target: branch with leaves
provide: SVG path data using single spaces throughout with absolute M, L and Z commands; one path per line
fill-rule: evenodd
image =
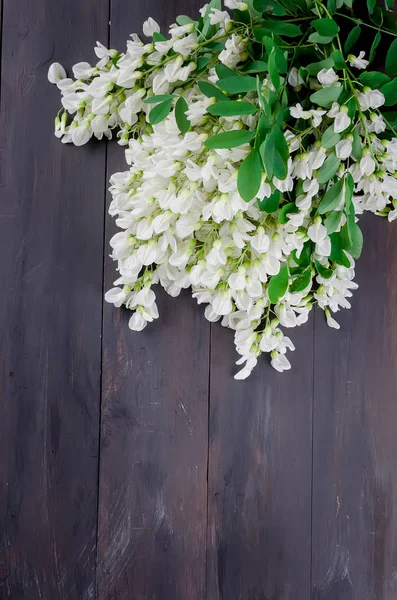
M 317 304 L 324 312 L 329 326 L 339 328 L 333 315 L 342 308 L 349 308 L 354 283 L 354 266 L 362 251 L 363 237 L 357 220 L 366 210 L 394 221 L 397 216 L 397 113 L 392 109 L 397 103 L 397 25 L 391 12 L 394 2 L 387 0 L 379 7 L 374 0 L 366 0 L 367 19 L 362 18 L 362 0 L 225 0 L 225 11 L 220 0 L 213 0 L 201 10 L 198 20 L 180 15 L 165 37 L 154 19 L 148 19 L 143 26 L 144 39 L 132 34 L 124 54 L 96 43 L 97 64 L 79 63 L 73 67 L 74 79 L 66 77 L 66 71 L 57 62 L 49 68 L 49 78 L 62 93 L 62 107 L 55 120 L 55 133 L 64 143 L 85 144 L 92 138 L 116 138 L 125 148 L 127 171 L 111 176 L 112 203 L 109 210 L 121 230 L 110 241 L 118 272 L 115 287 L 106 293 L 106 301 L 133 310 L 129 327 L 137 332 L 159 316 L 153 286 L 160 284 L 172 297 L 189 287 L 198 302 L 206 304 L 205 316 L 234 330 L 240 368 L 235 377 L 242 380 L 250 374 L 262 353 L 270 353 L 272 366 L 280 371 L 292 368 L 286 354 L 295 347 L 284 331 L 307 322 L 312 307 Z M 376 69 L 373 65 L 384 39 L 390 46 L 384 65 Z M 360 43 L 372 39 L 367 56 Z

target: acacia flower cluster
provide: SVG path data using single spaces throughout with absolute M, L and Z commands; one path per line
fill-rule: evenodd
M 62 95 L 62 108 L 55 120 L 55 133 L 64 143 L 85 144 L 92 138 L 115 137 L 125 148 L 126 170 L 111 176 L 112 201 L 109 210 L 120 230 L 110 242 L 119 275 L 105 297 L 106 301 L 133 310 L 128 326 L 138 332 L 159 316 L 154 288 L 158 283 L 173 297 L 188 287 L 199 304 L 205 304 L 205 318 L 234 330 L 239 369 L 234 378 L 243 380 L 250 374 L 262 353 L 269 353 L 272 366 L 280 372 L 291 368 L 286 352 L 295 348 L 285 331 L 305 323 L 315 303 L 324 311 L 329 327 L 340 328 L 333 315 L 343 308 L 349 308 L 353 289 L 355 260 L 360 256 L 363 241 L 357 218 L 366 210 L 393 220 L 397 217 L 397 134 L 394 129 L 396 115 L 389 110 L 397 101 L 397 36 L 395 23 L 388 11 L 368 1 L 368 23 L 355 19 L 353 0 L 251 0 L 247 2 L 225 0 L 225 11 L 218 0 L 213 0 L 200 10 L 198 21 L 181 15 L 165 37 L 151 17 L 143 24 L 144 39 L 133 33 L 124 54 L 96 43 L 96 66 L 83 62 L 73 66 L 73 80 L 57 62 L 49 68 L 49 80 L 57 85 Z M 382 34 L 394 39 L 386 60 L 386 73 L 370 69 Z M 357 46 L 365 26 L 375 37 L 368 56 Z M 339 29 L 345 20 L 353 26 L 344 40 Z

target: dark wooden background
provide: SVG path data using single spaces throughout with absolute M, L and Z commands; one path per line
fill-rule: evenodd
M 231 332 L 205 321 L 202 309 L 186 294 L 175 300 L 160 294 L 161 320 L 138 335 L 127 328 L 128 313 L 103 304 L 103 290 L 110 287 L 116 274 L 107 243 L 116 228 L 107 214 L 106 184 L 111 173 L 125 167 L 122 150 L 114 143 L 91 143 L 83 148 L 65 147 L 53 135 L 53 118 L 59 107 L 59 94 L 47 81 L 47 68 L 55 59 L 69 68 L 79 60 L 94 60 L 93 47 L 97 39 L 123 49 L 129 33 L 140 30 L 143 20 L 151 14 L 165 27 L 180 13 L 195 15 L 201 0 L 3 0 L 2 26 L 0 264 L 1 413 L 0 478 L 0 599 L 23 600 L 397 600 L 397 228 L 378 218 L 364 218 L 366 245 L 356 273 L 360 288 L 353 301 L 354 310 L 340 314 L 341 333 L 327 328 L 319 312 L 306 327 L 292 333 L 297 346 L 291 372 L 280 376 L 263 360 L 248 382 L 235 382 L 231 376 L 235 356 Z

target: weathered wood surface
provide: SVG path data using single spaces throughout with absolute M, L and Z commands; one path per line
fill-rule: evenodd
M 145 17 L 153 16 L 165 27 L 180 13 L 195 15 L 202 1 L 88 0 L 84 1 L 4 0 L 2 29 L 0 270 L 1 372 L 0 521 L 0 600 L 397 600 L 397 320 L 396 226 L 374 218 L 365 220 L 366 247 L 356 273 L 360 287 L 353 300 L 354 311 L 341 313 L 342 332 L 329 331 L 320 315 L 294 334 L 293 372 L 279 376 L 264 361 L 246 383 L 232 380 L 234 354 L 231 332 L 205 322 L 202 309 L 186 294 L 175 300 L 159 293 L 160 320 L 139 335 L 128 330 L 128 313 L 103 304 L 103 287 L 108 289 L 116 275 L 114 263 L 108 257 L 108 240 L 115 231 L 113 220 L 104 216 L 107 180 L 112 172 L 125 168 L 122 150 L 114 144 L 92 144 L 80 149 L 62 146 L 52 135 L 52 116 L 58 110 L 59 96 L 46 80 L 48 66 L 55 58 L 68 67 L 79 60 L 94 60 L 92 48 L 97 39 L 123 49 L 128 34 L 139 30 Z
M 104 180 L 105 148 L 97 144 L 78 152 L 61 144 L 53 135 L 53 119 L 59 107 L 59 93 L 47 83 L 47 70 L 54 57 L 68 65 L 91 53 L 93 39 L 108 35 L 108 0 L 72 0 L 65 2 L 18 0 L 4 0 L 3 12 L 1 111 L 1 137 L 0 282 L 1 391 L 0 558 L 0 598 L 87 600 L 95 597 L 95 579 L 101 339 Z

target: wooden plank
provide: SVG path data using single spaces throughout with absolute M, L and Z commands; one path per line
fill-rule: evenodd
M 263 357 L 248 381 L 235 382 L 230 372 L 235 357 L 232 332 L 213 325 L 211 344 L 210 442 L 209 459 L 208 524 L 208 579 L 207 598 L 213 600 L 262 600 L 267 599 L 308 600 L 310 593 L 311 466 L 311 436 L 313 357 L 313 320 L 301 329 L 291 332 L 297 349 L 292 355 L 293 370 L 283 374 L 275 372 Z
M 364 218 L 364 254 L 357 264 L 357 281 L 360 286 L 353 299 L 353 309 L 337 316 L 343 330 L 337 332 L 328 329 L 321 317 L 316 320 L 315 365 L 313 519 L 313 600 L 394 600 L 397 596 L 397 434 L 397 383 L 396 372 L 397 350 L 397 317 L 396 312 L 397 290 L 397 227 L 373 216 Z
M 97 37 L 105 36 L 108 25 L 108 0 L 71 0 L 67 3 L 48 0 L 5 0 L 3 21 L 2 92 L 2 152 L 0 231 L 1 263 L 0 328 L 2 341 L 0 356 L 1 401 L 0 548 L 0 598 L 86 600 L 95 599 L 95 566 L 99 414 L 104 182 L 105 148 L 95 144 L 79 149 L 63 146 L 53 135 L 53 119 L 60 105 L 59 92 L 47 82 L 48 65 L 55 59 L 68 65 L 93 55 L 92 47 Z
M 209 325 L 203 317 L 203 311 L 187 293 L 177 299 L 158 293 L 160 319 L 140 333 L 131 332 L 128 327 L 129 311 L 106 306 L 104 313 L 104 339 L 102 439 L 100 477 L 99 554 L 98 559 L 99 597 L 103 600 L 203 600 L 205 584 L 206 526 L 206 472 L 207 468 Z M 112 0 L 111 29 L 111 45 L 124 49 L 126 39 L 131 32 L 141 30 L 143 20 L 149 16 L 157 19 L 164 28 L 170 25 L 179 13 L 194 13 L 200 1 L 160 3 L 156 0 L 131 2 Z M 127 170 L 122 149 L 113 144 L 109 148 L 109 175 L 118 170 Z M 106 263 L 105 281 L 108 289 L 116 277 L 115 264 L 109 258 Z M 110 217 L 107 224 L 107 239 L 117 230 Z

